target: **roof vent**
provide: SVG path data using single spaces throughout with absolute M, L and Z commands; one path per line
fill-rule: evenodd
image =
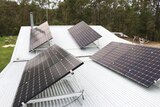
M 30 12 L 30 22 L 31 28 L 32 30 L 34 26 L 33 13 L 33 12 Z

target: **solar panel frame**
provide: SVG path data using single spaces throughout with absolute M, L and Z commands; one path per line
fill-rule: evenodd
M 91 57 L 92 60 L 124 76 L 146 87 L 149 87 L 156 81 L 160 78 L 160 61 L 158 60 L 160 57 L 160 49 L 156 48 L 149 47 L 136 45 L 127 44 L 123 43 L 111 42 L 111 43 L 107 45 L 99 51 L 92 56 Z M 149 62 L 153 61 L 152 62 L 152 63 Z
M 52 39 L 52 35 L 49 28 L 48 22 L 47 21 L 43 23 L 37 27 L 33 29 L 31 29 L 30 40 L 30 45 L 29 52 L 30 52 L 41 46 L 47 42 Z
M 103 37 L 99 34 L 89 26 L 83 21 L 80 22 L 74 26 L 68 29 L 69 32 L 74 39 L 76 41 L 80 48 L 85 48 L 85 47 L 101 37 Z
M 70 73 L 70 70 L 74 70 L 83 64 L 84 63 L 79 60 L 74 58 L 74 56 L 73 56 L 58 46 L 57 45 L 53 45 L 53 46 L 46 50 L 42 52 L 38 55 L 32 59 L 28 61 L 24 70 L 24 72 L 22 76 L 21 81 L 19 85 L 13 106 L 14 107 L 20 107 L 22 102 L 26 103 L 28 101 L 55 83 Z M 57 59 L 55 63 L 54 61 L 56 56 Z M 48 61 L 49 60 L 51 61 Z

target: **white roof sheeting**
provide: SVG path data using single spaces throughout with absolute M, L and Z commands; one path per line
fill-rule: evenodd
M 84 94 L 85 100 L 81 101 L 82 104 L 75 102 L 68 106 L 71 107 L 75 107 L 75 106 L 79 107 L 83 106 L 84 107 L 137 107 L 160 107 L 160 88 L 153 86 L 149 88 L 145 88 L 130 80 L 104 67 L 94 62 L 88 57 L 81 57 L 80 60 L 84 61 L 84 64 L 74 71 L 76 79 L 81 85 L 85 92 Z M 0 107 L 11 107 L 22 75 L 26 62 L 12 62 L 18 59 L 23 60 L 28 60 L 37 55 L 33 53 L 29 53 L 29 47 L 30 27 L 21 27 L 21 28 L 13 54 L 10 62 L 6 68 L 3 71 L 0 76 Z M 49 26 L 53 37 L 52 43 L 55 43 L 75 56 L 86 56 L 91 55 L 99 50 L 99 49 L 95 47 L 92 43 L 88 48 L 81 50 L 76 43 L 69 33 L 67 29 L 72 26 Z M 99 44 L 100 49 L 112 41 L 123 42 L 128 42 L 124 40 L 119 38 L 101 26 L 90 26 L 95 30 L 102 36 L 99 40 L 94 43 Z M 38 104 L 33 104 L 33 107 L 50 107 L 55 105 L 49 101 L 48 104 L 44 103 Z M 61 103 L 56 103 L 59 104 Z

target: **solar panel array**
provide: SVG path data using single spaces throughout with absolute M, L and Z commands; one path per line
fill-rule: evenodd
M 30 50 L 28 51 L 32 51 L 38 47 L 42 45 L 51 39 L 52 39 L 52 37 L 49 27 L 48 22 L 44 22 L 44 23 L 37 27 L 33 29 L 31 29 L 30 42 Z
M 13 106 L 14 107 L 20 107 L 22 102 L 26 103 L 28 101 L 47 88 L 52 85 L 59 80 L 71 72 L 69 71 L 72 70 L 72 71 L 84 63 L 74 58 L 72 55 L 68 53 L 57 45 L 53 45 L 53 46 L 46 50 L 41 53 L 32 59 L 28 61 L 24 70 L 24 71 L 16 96 Z
M 84 48 L 88 45 L 96 40 L 102 36 L 100 35 L 90 27 L 83 21 L 82 21 L 80 22 L 74 26 L 69 29 L 68 30 L 79 46 L 80 48 Z
M 143 46 L 126 44 L 122 43 L 112 42 L 106 46 L 102 49 L 93 55 L 91 58 L 92 59 L 96 62 L 119 73 L 140 84 L 146 87 L 149 87 L 156 81 L 160 78 L 160 49 L 156 48 L 147 47 Z

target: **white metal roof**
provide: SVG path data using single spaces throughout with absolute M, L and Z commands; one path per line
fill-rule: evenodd
M 69 107 L 76 107 L 74 106 L 82 107 L 80 106 L 87 107 L 143 107 L 160 107 L 160 88 L 154 86 L 147 88 L 141 86 L 134 82 L 98 64 L 94 62 L 88 57 L 82 57 L 78 59 L 83 60 L 84 64 L 74 71 L 76 79 L 81 85 L 85 92 L 84 95 L 85 99 L 81 102 L 82 104 L 75 102 L 69 105 Z M 14 101 L 17 90 L 26 62 L 12 62 L 18 59 L 21 60 L 28 60 L 35 56 L 35 53 L 29 53 L 29 47 L 30 27 L 21 27 L 20 31 L 14 51 L 10 62 L 7 66 L 2 72 L 0 76 L 0 107 L 11 107 Z M 102 36 L 99 40 L 95 42 L 100 48 L 96 48 L 92 43 L 88 48 L 82 50 L 78 46 L 69 33 L 67 29 L 72 26 L 49 26 L 52 33 L 53 37 L 52 43 L 55 43 L 75 56 L 86 56 L 91 55 L 112 41 L 123 42 L 128 42 L 124 40 L 117 37 L 101 26 L 90 26 L 95 30 Z M 45 103 L 37 104 L 30 105 L 33 107 L 45 107 L 58 106 L 50 102 Z M 56 103 L 61 106 L 60 102 Z M 46 93 L 41 93 L 44 94 Z

